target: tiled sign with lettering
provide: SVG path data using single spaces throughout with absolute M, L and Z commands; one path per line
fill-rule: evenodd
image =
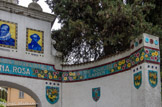
M 17 76 L 21 76 L 34 78 L 43 79 L 50 79 L 61 80 L 60 75 L 57 74 L 57 72 L 58 71 L 54 70 L 54 66 L 52 65 L 48 65 L 35 63 L 22 61 L 11 59 L 4 58 L 0 58 L 0 72 L 1 74 L 5 74 Z M 54 78 L 55 76 L 54 74 L 59 75 L 56 77 L 58 78 Z
M 0 73 L 3 74 L 11 75 L 16 76 L 31 77 L 29 78 L 43 79 L 56 81 L 71 82 L 87 80 L 101 77 L 110 75 L 124 71 L 128 70 L 132 67 L 136 66 L 138 64 L 143 62 L 144 61 L 148 61 L 154 63 L 160 63 L 160 54 L 159 50 L 148 48 L 143 47 L 138 50 L 130 55 L 121 59 L 96 67 L 79 70 L 73 71 L 63 71 L 55 69 L 54 70 L 54 65 L 42 64 L 37 63 L 33 62 L 23 61 L 5 58 L 0 58 Z

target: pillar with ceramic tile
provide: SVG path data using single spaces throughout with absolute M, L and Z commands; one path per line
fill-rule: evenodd
M 142 50 L 140 51 L 136 51 L 132 57 L 134 57 L 135 61 L 133 62 L 141 61 L 141 63 L 140 64 L 136 64 L 132 69 L 131 67 L 132 77 L 132 97 L 131 101 L 132 103 L 132 107 L 161 107 L 161 90 L 160 71 L 160 57 L 159 42 L 159 38 L 151 35 L 147 34 L 144 33 L 141 37 L 131 43 L 132 50 L 134 51 L 134 49 L 137 50 Z M 141 43 L 137 42 L 139 41 L 143 41 Z M 140 44 L 138 45 L 135 44 Z

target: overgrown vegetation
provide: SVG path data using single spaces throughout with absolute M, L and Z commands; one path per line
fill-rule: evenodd
M 125 50 L 129 48 L 129 44 L 131 40 L 132 40 L 143 33 L 147 33 L 158 36 L 162 36 L 161 25 L 161 0 L 127 0 L 126 4 L 123 3 L 123 0 L 66 0 L 47 0 L 50 7 L 59 20 L 62 25 L 61 29 L 52 31 L 52 38 L 57 42 L 54 46 L 57 50 L 63 53 L 63 58 L 66 63 L 81 63 L 99 59 L 100 58 L 107 55 L 114 54 L 118 53 Z
M 61 29 L 52 31 L 52 38 L 57 42 L 54 46 L 57 50 L 63 53 L 63 58 L 65 63 L 81 63 L 99 59 L 104 56 L 113 54 L 118 53 L 125 50 L 129 48 L 130 41 L 139 36 L 143 33 L 148 33 L 160 37 L 160 44 L 161 56 L 162 54 L 162 4 L 161 0 L 46 0 L 52 10 L 55 14 L 59 20 L 62 25 Z M 122 2 L 125 1 L 125 3 Z M 161 75 L 162 77 L 162 72 Z

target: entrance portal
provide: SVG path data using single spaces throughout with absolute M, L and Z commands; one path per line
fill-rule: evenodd
M 13 91 L 16 92 L 20 92 L 19 95 L 19 97 L 23 97 L 24 93 L 23 95 L 23 92 L 29 95 L 30 96 L 25 95 L 30 98 L 31 97 L 36 101 L 34 101 L 31 99 L 32 102 L 28 102 L 31 104 L 27 104 L 32 106 L 30 107 L 42 107 L 40 100 L 36 94 L 31 90 L 27 88 L 16 83 L 9 82 L 5 81 L 0 81 L 0 86 L 3 87 L 12 87 L 7 89 L 9 90 L 7 91 L 11 91 L 11 89 L 13 93 Z M 25 105 L 25 101 L 24 103 L 23 100 L 20 102 L 15 102 L 11 100 L 13 99 L 9 99 L 12 101 L 7 102 L 7 105 L 21 105 Z M 17 106 L 13 106 L 15 107 Z

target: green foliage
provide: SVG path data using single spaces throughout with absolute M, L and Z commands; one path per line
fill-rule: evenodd
M 154 4 L 156 5 L 154 9 L 152 9 L 148 15 L 147 14 L 146 20 L 153 23 L 153 25 L 158 25 L 162 30 L 162 4 L 161 0 L 154 0 Z
M 127 4 L 125 5 L 122 0 L 84 0 L 46 0 L 51 2 L 49 4 L 51 8 L 59 20 L 62 25 L 61 29 L 52 31 L 52 38 L 57 42 L 54 46 L 57 50 L 63 53 L 63 57 L 66 62 L 80 63 L 98 59 L 104 56 L 114 54 L 125 50 L 129 48 L 129 44 L 131 40 L 132 40 L 143 33 L 147 33 L 161 36 L 162 32 L 159 26 L 152 22 L 153 21 L 150 17 L 151 15 L 150 11 L 153 13 L 151 10 L 155 9 L 156 5 L 154 4 L 155 0 L 133 0 L 127 1 Z
M 2 104 L 0 104 L 0 107 L 6 107 Z
M 0 97 L 0 102 L 2 102 L 6 103 L 6 100 L 1 98 Z
M 2 103 L 6 103 L 6 100 L 1 98 L 0 99 L 0 107 L 7 107 Z

